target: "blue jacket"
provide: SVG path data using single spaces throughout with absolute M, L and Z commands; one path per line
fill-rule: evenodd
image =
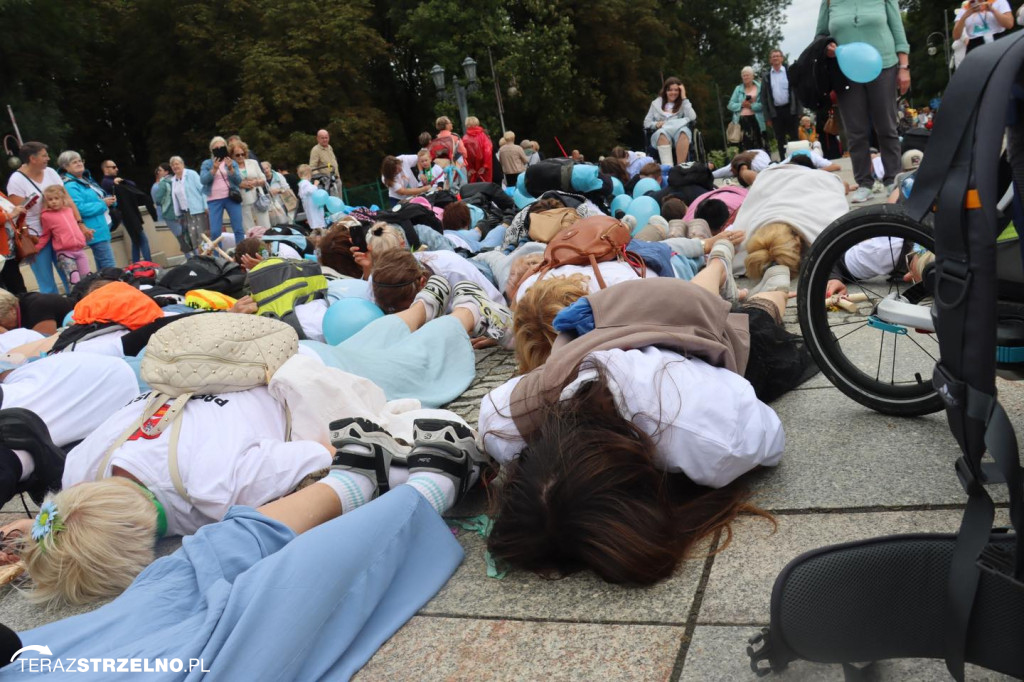
M 739 123 L 742 104 L 746 96 L 743 84 L 741 82 L 734 90 L 727 107 L 733 113 L 732 122 Z M 760 96 L 761 90 L 761 86 L 759 82 L 755 81 L 757 88 L 757 92 L 751 103 L 751 108 L 762 132 L 766 131 L 766 126 L 763 111 L 762 101 Z
M 87 243 L 90 245 L 111 240 L 110 226 L 107 221 L 108 207 L 101 197 L 110 195 L 93 181 L 89 172 L 85 171 L 82 177 L 78 178 L 68 173 L 62 174 L 66 189 L 74 202 L 86 226 L 94 231 L 94 237 Z
M 188 206 L 188 212 L 194 215 L 204 213 L 208 210 L 206 196 L 208 190 L 203 185 L 199 175 L 196 171 L 186 168 L 183 172 L 183 178 Z M 167 176 L 171 180 L 165 184 L 162 180 L 156 191 L 155 197 L 162 205 L 167 204 L 173 212 L 173 200 L 172 196 L 173 176 Z M 164 215 L 165 221 L 170 215 L 164 207 Z M 175 212 L 175 218 L 181 219 L 182 214 Z
M 213 170 L 213 159 L 208 159 L 202 162 L 200 173 L 200 178 L 204 195 L 208 198 L 212 191 L 212 186 L 214 179 Z M 229 160 L 231 165 L 227 176 L 229 184 L 229 188 L 240 191 L 240 183 L 242 179 L 237 162 Z

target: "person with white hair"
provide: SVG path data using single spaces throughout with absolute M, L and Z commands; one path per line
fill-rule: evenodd
M 245 237 L 241 187 L 242 177 L 238 163 L 229 157 L 227 141 L 222 136 L 216 136 L 211 139 L 209 146 L 211 157 L 203 161 L 200 171 L 200 178 L 209 209 L 210 234 L 212 239 L 216 240 L 221 236 L 224 211 L 228 213 L 235 243 L 241 242 Z
M 58 160 L 66 190 L 77 208 L 83 226 L 93 232 L 87 243 L 91 249 L 98 269 L 116 266 L 111 246 L 111 225 L 110 208 L 116 204 L 115 198 L 107 193 L 91 176 L 85 168 L 84 161 L 78 152 L 67 150 L 59 155 Z
M 735 87 L 727 107 L 733 114 L 732 123 L 740 125 L 743 132 L 743 136 L 740 142 L 740 151 L 756 149 L 762 149 L 766 147 L 763 135 L 765 128 L 765 121 L 762 111 L 763 107 L 760 95 L 761 85 L 754 77 L 754 70 L 749 66 L 745 66 L 741 71 L 741 84 Z
M 172 174 L 171 193 L 174 214 L 182 226 L 182 238 L 188 248 L 186 255 L 191 255 L 201 245 L 202 235 L 209 231 L 210 221 L 207 201 L 199 174 L 195 171 L 186 167 L 181 156 L 172 156 L 169 161 Z

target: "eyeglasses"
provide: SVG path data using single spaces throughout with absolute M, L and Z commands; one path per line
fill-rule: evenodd
M 234 158 L 245 158 L 246 156 L 246 154 L 240 152 L 233 155 Z

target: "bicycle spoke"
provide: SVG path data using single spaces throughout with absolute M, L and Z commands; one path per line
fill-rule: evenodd
M 880 339 L 879 355 L 875 379 L 877 381 L 879 380 L 881 369 L 881 362 L 884 345 L 884 339 L 885 337 L 883 333 Z
M 861 326 L 849 331 L 841 336 L 835 338 L 836 343 L 837 343 L 844 338 L 849 335 L 868 325 L 866 321 L 861 324 Z
M 911 341 L 935 362 L 937 362 L 937 358 L 936 358 L 915 339 L 908 334 L 907 338 Z M 931 337 L 935 335 L 927 335 Z
M 892 368 L 890 382 L 891 385 L 895 385 L 895 376 L 896 354 L 896 348 L 898 340 L 899 335 L 894 335 L 893 351 Z
M 876 298 L 881 299 L 885 298 L 885 296 L 881 295 L 865 286 L 862 282 L 858 281 L 855 283 L 862 291 L 862 293 L 867 293 Z

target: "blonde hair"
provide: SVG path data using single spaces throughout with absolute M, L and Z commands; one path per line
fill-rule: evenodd
M 229 156 L 233 156 L 235 151 L 235 150 L 239 150 L 248 155 L 249 149 L 246 143 L 240 139 L 230 143 L 228 146 L 228 150 Z
M 516 137 L 514 131 L 506 131 L 503 136 L 502 140 L 503 139 L 508 143 L 514 143 Z
M 747 243 L 748 254 L 745 260 L 746 276 L 754 280 L 761 278 L 765 269 L 772 263 L 787 266 L 793 278 L 798 275 L 804 242 L 796 228 L 786 222 L 770 222 L 755 231 Z
M 372 225 L 366 234 L 366 238 L 367 250 L 377 255 L 393 249 L 404 249 L 406 245 L 404 234 L 399 228 L 385 222 L 379 221 Z
M 478 118 L 474 116 L 467 116 L 465 123 L 467 127 L 480 126 L 480 122 Z
M 214 136 L 210 141 L 209 146 L 209 150 L 212 154 L 214 147 L 222 143 L 226 148 L 227 142 L 223 137 L 219 136 Z
M 519 373 L 526 373 L 544 364 L 550 355 L 551 348 L 558 334 L 551 325 L 557 313 L 588 293 L 588 277 L 579 273 L 568 276 L 559 276 L 547 278 L 535 283 L 517 304 L 514 319 L 515 351 Z
M 43 191 L 43 196 L 45 200 L 51 196 L 60 196 L 66 206 L 71 202 L 70 196 L 63 185 L 48 185 Z
M 18 298 L 7 290 L 0 288 L 0 321 L 5 320 L 9 317 L 16 314 L 19 304 Z
M 27 595 L 33 602 L 82 604 L 118 595 L 126 589 L 144 568 L 153 562 L 157 520 L 155 506 L 127 479 L 115 477 L 99 481 L 84 483 L 67 488 L 46 500 L 56 506 L 64 528 L 41 545 L 29 538 L 24 541 L 23 559 L 34 589 Z
M 435 124 L 436 129 L 440 132 L 446 129 L 450 125 L 452 125 L 452 122 L 450 118 L 446 116 L 441 116 L 436 119 Z
M 755 73 L 753 68 L 749 66 L 746 66 L 741 69 L 741 76 L 745 74 L 749 74 L 753 76 Z
M 312 175 L 312 167 L 308 164 L 301 164 L 296 168 L 296 172 L 297 176 L 303 179 L 309 179 Z

